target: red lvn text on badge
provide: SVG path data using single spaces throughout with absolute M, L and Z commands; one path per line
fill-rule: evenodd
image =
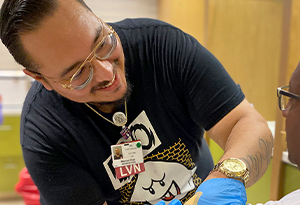
M 115 168 L 116 174 L 116 176 L 118 179 L 126 177 L 143 172 L 145 171 L 144 163 L 138 163 L 140 164 L 135 164 L 123 166 L 117 167 Z

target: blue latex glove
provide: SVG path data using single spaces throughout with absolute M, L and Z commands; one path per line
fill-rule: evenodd
M 225 178 L 216 178 L 205 181 L 198 188 L 196 192 L 202 192 L 202 194 L 199 199 L 197 205 L 245 205 L 247 201 L 246 189 L 245 188 L 242 182 L 239 181 L 235 179 Z
M 179 201 L 181 200 L 175 199 L 173 200 L 168 204 L 171 205 L 181 205 L 183 204 Z M 165 205 L 167 204 L 163 201 L 161 201 L 156 204 L 157 205 Z
M 245 205 L 247 201 L 246 189 L 245 188 L 242 182 L 239 181 L 234 179 L 226 178 L 214 178 L 216 179 L 211 179 L 204 182 L 200 185 L 196 191 L 197 192 L 201 193 L 197 203 L 195 200 L 193 204 L 201 205 Z M 170 202 L 169 205 L 182 205 L 180 201 L 176 199 Z M 163 201 L 159 201 L 156 205 L 165 205 L 167 204 Z

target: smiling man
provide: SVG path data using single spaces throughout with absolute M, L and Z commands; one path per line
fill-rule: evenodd
M 126 19 L 119 22 L 107 24 L 92 13 L 82 0 L 5 0 L 1 9 L 1 39 L 17 62 L 24 66 L 24 72 L 35 80 L 26 98 L 21 118 L 21 144 L 26 166 L 40 192 L 42 204 L 64 205 L 105 204 L 154 204 L 162 200 L 168 203 L 175 198 L 184 203 L 193 196 L 198 187 L 222 193 L 218 199 L 221 205 L 236 202 L 243 205 L 246 201 L 245 187 L 254 184 L 264 173 L 270 161 L 273 139 L 265 121 L 247 101 L 239 86 L 235 83 L 215 57 L 196 41 L 193 37 L 166 23 L 151 19 Z M 224 154 L 215 167 L 203 134 L 205 129 L 213 140 L 224 149 Z M 122 143 L 123 158 L 114 164 L 112 147 Z M 240 191 L 234 192 L 228 187 L 232 187 Z M 227 197 L 230 192 L 232 198 Z M 209 191 L 202 195 L 207 196 Z
M 109 113 L 114 106 L 114 102 L 122 99 L 126 92 L 127 86 L 125 76 L 124 54 L 120 40 L 114 30 L 100 19 L 88 12 L 84 6 L 78 7 L 77 4 L 64 2 L 71 9 L 67 9 L 62 5 L 57 7 L 52 16 L 45 17 L 40 26 L 33 32 L 26 33 L 19 38 L 29 58 L 33 59 L 39 69 L 38 72 L 31 72 L 31 68 L 23 71 L 43 84 L 46 89 L 55 91 L 71 100 L 78 102 L 93 102 L 97 104 L 104 104 L 107 102 L 108 106 L 105 107 Z

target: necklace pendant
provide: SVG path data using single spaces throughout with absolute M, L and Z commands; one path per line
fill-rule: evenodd
M 126 115 L 122 112 L 117 112 L 113 115 L 112 119 L 113 117 L 113 121 L 116 126 L 123 126 L 127 123 L 127 119 Z
M 131 138 L 131 133 L 129 129 L 127 128 L 129 127 L 123 126 L 121 131 L 120 134 L 127 140 L 130 136 Z

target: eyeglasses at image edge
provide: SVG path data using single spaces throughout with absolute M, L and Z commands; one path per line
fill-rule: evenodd
M 300 101 L 300 95 L 294 94 L 288 91 L 284 90 L 285 89 L 289 88 L 289 86 L 284 86 L 277 88 L 277 95 L 278 99 L 279 107 L 281 111 L 287 110 L 289 108 L 283 109 L 281 104 L 282 98 L 281 100 L 282 96 L 286 96 Z

